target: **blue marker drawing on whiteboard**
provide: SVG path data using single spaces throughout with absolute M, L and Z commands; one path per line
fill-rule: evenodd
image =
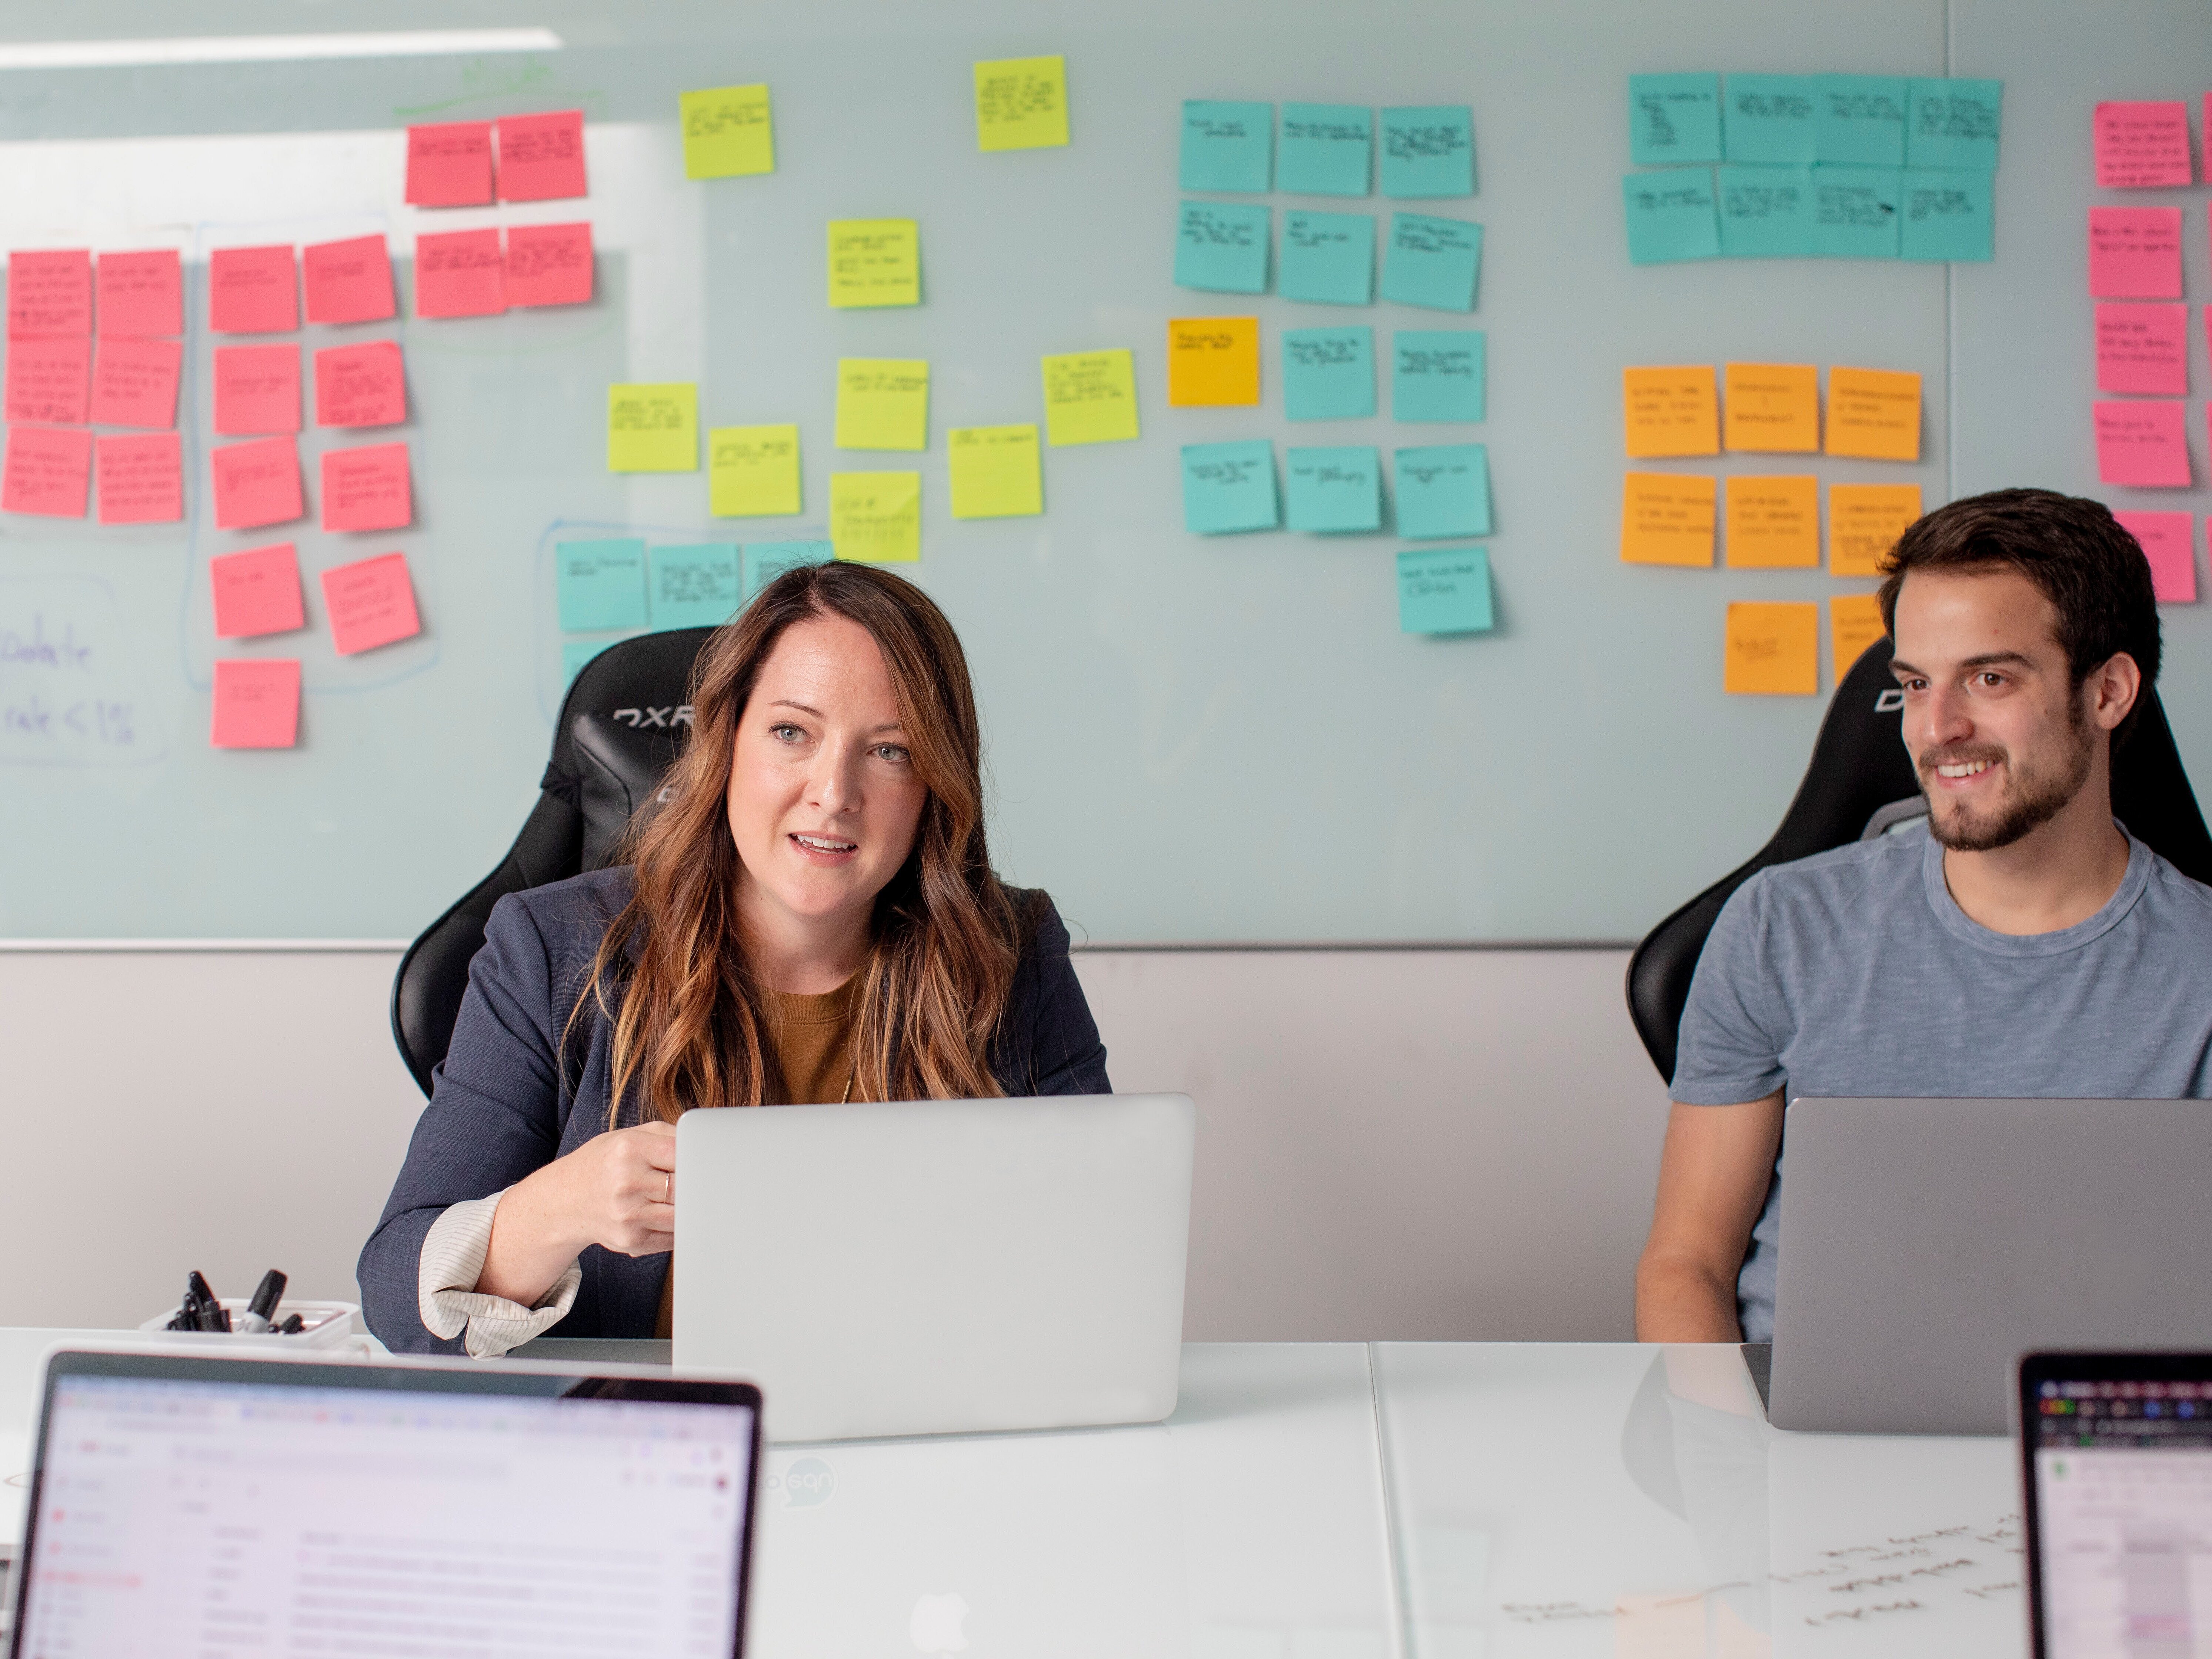
M 0 578 L 0 765 L 85 768 L 143 764 L 159 759 L 167 750 L 136 671 L 113 641 L 121 630 L 113 596 L 104 582 L 82 577 Z

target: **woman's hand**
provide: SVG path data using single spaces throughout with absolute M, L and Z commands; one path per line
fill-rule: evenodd
M 510 1188 L 499 1204 L 477 1290 L 533 1307 L 585 1247 L 593 1244 L 635 1257 L 673 1249 L 672 1178 L 676 1158 L 676 1129 L 672 1123 L 655 1121 L 600 1134 Z

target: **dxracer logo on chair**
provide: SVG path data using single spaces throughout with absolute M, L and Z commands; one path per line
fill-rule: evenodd
M 653 707 L 619 708 L 612 712 L 610 718 L 629 726 L 635 730 L 655 728 L 667 729 L 693 724 L 694 709 L 691 704 L 656 708 Z

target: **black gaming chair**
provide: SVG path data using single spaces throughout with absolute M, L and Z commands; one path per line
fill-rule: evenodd
M 1671 1084 L 1676 1061 L 1678 1027 L 1702 948 L 1727 899 L 1757 871 L 1883 833 L 1890 825 L 1924 814 L 1925 806 L 1901 738 L 1902 697 L 1889 671 L 1893 643 L 1884 637 L 1869 647 L 1839 684 L 1821 726 L 1809 766 L 1780 827 L 1756 855 L 1662 921 L 1638 945 L 1629 964 L 1626 988 L 1632 1020 L 1662 1077 Z M 2132 734 L 2113 758 L 2114 813 L 2134 835 L 2194 880 L 2212 883 L 2212 844 L 2154 690 L 2151 690 Z
M 469 963 L 483 944 L 486 922 L 500 896 L 604 867 L 635 810 L 653 795 L 690 722 L 688 688 L 696 658 L 712 629 L 702 627 L 641 635 L 614 644 L 590 660 L 573 681 L 564 699 L 538 799 L 500 866 L 422 933 L 404 955 L 392 986 L 392 1019 L 395 1041 L 410 1071 L 427 1096 L 432 1086 L 432 1070 L 447 1054 L 466 984 Z

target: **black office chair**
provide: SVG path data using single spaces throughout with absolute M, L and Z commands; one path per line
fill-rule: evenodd
M 1843 678 L 1824 719 L 1807 772 L 1780 827 L 1756 855 L 1662 921 L 1638 946 L 1628 968 L 1626 991 L 1632 1019 L 1662 1078 L 1671 1083 L 1675 1066 L 1679 1024 L 1705 939 L 1729 896 L 1759 870 L 1882 834 L 1892 826 L 1926 812 L 1901 737 L 1902 696 L 1889 671 L 1893 643 L 1885 637 L 1870 646 Z M 2156 693 L 2152 690 L 2130 737 L 2114 756 L 2112 788 L 2115 814 L 2132 833 L 2192 879 L 2212 884 L 2212 844 Z
M 404 953 L 392 984 L 392 1021 L 395 1041 L 411 1074 L 427 1096 L 434 1069 L 447 1051 L 466 984 L 470 963 L 482 945 L 489 914 L 500 896 L 604 867 L 635 811 L 654 795 L 690 724 L 688 688 L 696 658 L 713 629 L 699 627 L 636 636 L 609 647 L 580 670 L 564 698 L 538 799 L 500 866 L 422 933 Z

